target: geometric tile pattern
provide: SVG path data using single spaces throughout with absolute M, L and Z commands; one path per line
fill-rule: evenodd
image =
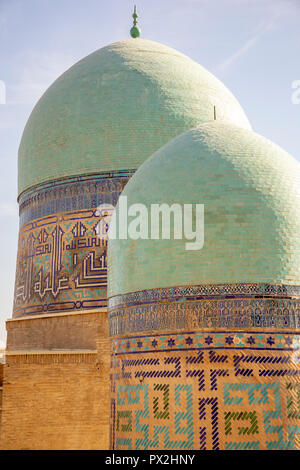
M 300 449 L 300 352 L 297 331 L 270 331 L 252 329 L 248 331 L 191 331 L 180 333 L 152 334 L 112 339 L 111 384 L 111 449 L 226 449 L 230 450 L 257 449 Z
M 74 310 L 83 310 L 106 306 L 107 270 L 107 241 L 105 236 L 106 226 L 103 214 L 98 213 L 97 208 L 101 203 L 115 205 L 121 191 L 128 180 L 129 172 L 120 172 L 115 174 L 85 176 L 60 180 L 38 186 L 20 196 L 20 226 L 14 304 L 14 317 Z
M 20 226 L 30 221 L 58 213 L 70 211 L 95 208 L 104 203 L 110 204 L 116 206 L 119 196 L 131 175 L 132 177 L 133 171 L 117 171 L 106 173 L 104 172 L 98 175 L 86 175 L 66 178 L 44 183 L 26 191 L 20 195 L 19 202 Z
M 94 308 L 106 305 L 106 287 L 107 283 L 106 266 L 106 240 L 97 237 L 96 230 L 99 220 L 94 209 L 53 215 L 27 223 L 20 229 L 17 262 L 14 305 L 14 317 L 29 314 L 37 314 L 78 309 Z
M 276 297 L 272 298 L 258 294 L 251 296 L 248 292 L 248 297 L 231 293 L 231 298 L 221 298 L 205 297 L 194 300 L 184 297 L 179 300 L 167 299 L 156 302 L 152 301 L 146 304 L 128 305 L 112 307 L 110 298 L 109 303 L 110 336 L 124 335 L 156 330 L 163 331 L 170 329 L 177 331 L 186 329 L 219 328 L 250 328 L 254 327 L 287 329 L 300 328 L 300 298 L 288 298 Z M 228 285 L 227 292 L 234 291 L 236 286 Z
M 125 353 L 128 354 L 133 354 L 137 352 L 154 352 L 162 350 L 169 351 L 180 351 L 205 350 L 230 349 L 241 350 L 250 348 L 253 350 L 273 350 L 292 351 L 300 349 L 300 333 L 294 332 L 284 332 L 264 331 L 256 330 L 255 334 L 251 331 L 232 330 L 218 331 L 207 330 L 204 332 L 186 332 L 183 334 L 178 334 L 167 333 L 163 335 L 156 334 L 144 336 L 131 336 L 126 338 L 112 339 L 111 345 L 113 354 L 117 355 Z
M 121 308 L 135 305 L 157 303 L 157 302 L 183 300 L 216 299 L 220 299 L 224 302 L 237 298 L 257 298 L 255 297 L 275 299 L 276 298 L 286 299 L 295 298 L 300 298 L 300 286 L 279 284 L 253 283 L 244 283 L 230 284 L 214 284 L 188 285 L 165 288 L 158 288 L 138 291 L 114 296 L 109 299 L 109 309 Z

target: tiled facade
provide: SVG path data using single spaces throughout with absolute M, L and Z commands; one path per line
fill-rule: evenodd
M 107 267 L 107 246 L 105 218 L 107 211 L 99 209 L 103 205 L 115 206 L 119 195 L 132 173 L 128 172 L 117 172 L 102 175 L 69 179 L 45 184 L 23 194 L 20 200 L 20 228 L 15 291 L 14 316 L 92 309 L 106 305 Z
M 212 300 L 203 298 L 195 301 L 182 298 L 174 302 L 172 294 L 189 290 L 189 286 L 170 289 L 170 298 L 166 299 L 166 288 L 164 292 L 164 300 L 158 303 L 156 290 L 147 292 L 147 299 L 152 298 L 152 302 L 147 304 L 135 302 L 135 306 L 112 306 L 109 310 L 111 342 L 111 449 L 149 449 L 252 450 L 285 450 L 300 449 L 300 378 L 299 298 L 289 300 L 273 297 L 265 299 L 255 295 L 251 299 L 233 294 L 238 286 L 226 286 L 227 295 L 231 290 L 231 299 Z M 266 286 L 240 286 L 239 291 L 266 292 Z M 205 292 L 223 292 L 224 286 L 210 286 Z M 190 291 L 204 291 L 206 286 L 191 286 Z M 134 298 L 132 293 L 126 300 Z
M 148 237 L 108 240 L 108 305 L 111 341 L 111 449 L 240 450 L 300 450 L 300 339 L 299 335 L 300 305 L 300 192 L 300 167 L 298 162 L 276 145 L 254 133 L 220 121 L 212 121 L 186 132 L 163 147 L 138 169 L 125 187 L 122 196 L 127 196 L 127 204 L 141 203 L 146 207 L 139 220 L 140 225 L 148 223 Z M 183 208 L 185 204 L 204 204 L 204 243 L 200 250 L 187 250 L 184 226 L 180 236 L 173 236 L 182 219 L 170 218 L 170 238 L 150 237 L 149 230 L 152 204 L 164 204 L 171 207 L 174 202 Z M 197 224 L 195 209 L 191 218 L 194 230 Z

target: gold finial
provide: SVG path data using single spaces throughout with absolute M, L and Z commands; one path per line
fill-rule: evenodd
M 131 36 L 132 38 L 136 38 L 140 37 L 141 31 L 139 27 L 138 25 L 137 27 L 138 20 L 137 22 L 138 15 L 136 11 L 136 5 L 134 5 L 134 11 L 132 16 L 133 18 L 133 26 L 130 31 Z
M 216 106 L 214 106 L 214 120 L 216 120 Z

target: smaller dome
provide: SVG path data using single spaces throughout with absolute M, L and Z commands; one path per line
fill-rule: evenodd
M 266 283 L 300 285 L 300 165 L 295 159 L 275 144 L 255 133 L 220 121 L 212 121 L 190 130 L 174 139 L 159 150 L 142 165 L 125 187 L 122 196 L 127 196 L 128 207 L 135 203 L 145 204 L 150 215 L 150 204 L 157 204 L 204 204 L 204 245 L 201 250 L 185 250 L 186 238 L 166 240 L 140 239 L 110 240 L 108 251 L 108 287 L 109 297 L 121 294 L 147 289 L 189 285 L 233 283 Z M 192 220 L 195 227 L 195 210 Z M 128 217 L 128 224 L 132 218 Z

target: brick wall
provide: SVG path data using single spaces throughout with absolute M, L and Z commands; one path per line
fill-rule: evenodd
M 33 317 L 22 317 L 19 319 L 8 320 L 6 324 L 7 328 L 7 350 L 19 350 L 66 349 L 95 349 L 98 335 L 102 336 L 104 325 L 101 315 L 106 315 L 106 309 L 99 310 L 89 313 L 82 313 Z
M 94 313 L 86 315 L 76 315 L 41 318 L 8 322 L 8 347 L 4 372 L 4 383 L 2 425 L 0 449 L 107 449 L 109 434 L 109 350 L 106 312 Z M 55 337 L 55 331 L 60 333 Z
M 2 406 L 3 388 L 3 374 L 4 364 L 0 363 L 0 441 L 1 439 L 1 429 L 2 411 Z

